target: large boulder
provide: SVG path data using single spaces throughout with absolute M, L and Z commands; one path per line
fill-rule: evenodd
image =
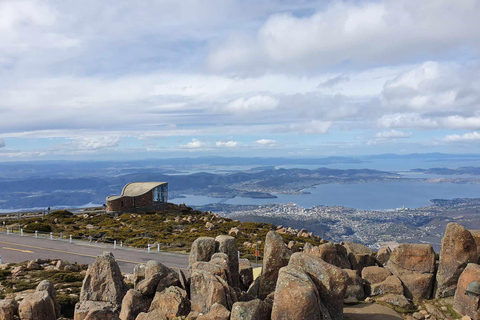
M 472 235 L 473 236 L 477 246 L 477 254 L 480 255 L 480 230 L 469 230 Z
M 215 238 L 217 251 L 226 254 L 228 257 L 228 264 L 232 282 L 231 285 L 236 288 L 240 287 L 239 276 L 239 264 L 238 249 L 236 240 L 234 237 L 225 235 L 220 235 Z
M 189 268 L 196 262 L 201 261 L 208 262 L 216 251 L 216 242 L 214 238 L 208 237 L 199 237 L 192 243 L 191 250 L 189 257 Z
M 109 302 L 120 305 L 128 289 L 128 288 L 124 281 L 119 267 L 112 253 L 110 252 L 106 252 L 96 258 L 95 262 L 89 266 L 82 285 L 80 296 L 80 301 L 100 301 Z
M 351 269 L 356 270 L 357 274 L 360 275 L 363 268 L 376 265 L 376 261 L 373 255 L 372 250 L 367 247 L 363 245 L 347 241 L 343 245 L 346 249 L 348 254 L 348 258 L 351 266 Z
M 130 289 L 123 298 L 119 318 L 122 320 L 135 320 L 138 314 L 142 312 L 147 312 L 150 306 L 152 300 L 149 298 L 143 295 L 137 290 Z
M 55 320 L 56 316 L 55 305 L 53 300 L 50 296 L 47 291 L 39 291 L 26 296 L 20 303 L 18 307 L 18 313 L 20 320 L 36 320 L 40 319 L 45 320 Z
M 322 304 L 326 307 L 332 320 L 343 319 L 343 300 L 346 291 L 349 278 L 348 274 L 343 270 L 328 263 L 311 254 L 300 253 L 296 253 L 291 256 L 289 263 L 289 266 L 296 266 L 302 269 L 312 280 L 315 284 Z M 275 301 L 277 297 L 275 292 Z
M 436 288 L 435 297 L 440 298 L 454 296 L 458 280 L 468 263 L 476 263 L 478 259 L 477 252 L 477 246 L 474 238 L 470 232 L 459 224 L 453 223 L 448 223 L 442 242 L 439 264 L 436 280 Z
M 249 260 L 247 259 L 240 259 L 239 262 L 239 270 L 240 282 L 240 286 L 243 291 L 247 291 L 249 287 L 253 281 L 253 269 L 251 264 Z
M 390 276 L 391 276 L 391 272 L 384 268 L 376 266 L 371 266 L 363 269 L 361 275 L 364 280 L 369 284 L 374 284 L 382 282 Z
M 333 242 L 329 242 L 318 246 L 311 249 L 311 253 L 316 255 L 323 260 L 338 267 L 342 269 L 350 269 L 351 267 L 348 256 L 348 253 L 345 247 L 341 245 L 332 243 Z
M 97 314 L 103 315 L 108 314 L 117 314 L 118 305 L 110 302 L 98 301 L 90 301 L 81 301 L 75 305 L 74 320 L 85 320 L 90 314 L 90 317 Z M 94 314 L 93 311 L 97 311 Z
M 56 294 L 53 283 L 52 283 L 48 280 L 43 280 L 37 285 L 36 290 L 38 292 L 46 291 L 50 297 L 51 297 L 54 302 L 56 314 L 57 319 L 61 314 L 61 309 L 60 305 L 57 301 L 56 296 Z
M 157 261 L 152 260 L 147 262 L 145 266 L 145 279 L 141 281 L 137 284 L 136 289 L 144 295 L 149 297 L 153 297 L 156 292 L 161 292 L 166 288 L 172 286 L 176 286 L 180 285 L 179 273 Z
M 463 315 L 470 316 L 474 320 L 480 320 L 480 265 L 471 263 L 469 263 L 459 278 L 457 285 L 457 289 L 454 296 L 454 303 L 453 307 L 455 311 Z
M 260 299 L 265 299 L 266 296 L 275 290 L 279 269 L 287 265 L 291 255 L 291 250 L 287 248 L 281 236 L 273 231 L 269 231 L 266 236 L 264 249 L 263 272 L 259 284 L 259 290 L 258 294 Z
M 152 302 L 150 307 L 149 312 L 156 310 L 162 310 L 167 319 L 173 319 L 177 317 L 186 316 L 190 311 L 190 302 L 187 296 L 186 291 L 178 287 L 171 286 L 161 292 L 157 292 Z
M 331 319 L 326 308 L 321 299 L 317 287 L 314 282 L 305 272 L 300 266 L 290 265 L 280 269 L 276 286 L 271 317 L 272 320 L 316 320 Z
M 233 303 L 237 301 L 237 297 L 233 288 L 228 285 L 226 271 L 220 266 L 213 263 L 197 262 L 192 267 L 192 272 L 190 280 L 190 287 L 191 307 L 192 311 L 196 311 L 205 314 L 209 312 L 211 307 L 216 303 L 218 303 L 224 306 L 229 310 L 232 308 Z
M 255 299 L 247 302 L 237 302 L 233 305 L 231 313 L 231 320 L 269 320 L 271 315 L 272 306 L 265 302 L 259 299 Z
M 392 274 L 397 276 L 401 280 L 404 285 L 405 293 L 405 297 L 412 299 L 428 299 L 431 297 L 433 288 L 435 267 L 435 254 L 431 245 L 423 244 L 401 244 L 393 251 L 387 264 L 386 267 Z
M 0 300 L 0 320 L 9 320 L 14 319 L 14 317 L 18 312 L 18 304 L 16 300 L 12 299 L 3 299 L 5 300 Z
M 85 320 L 120 320 L 118 313 L 110 309 L 93 309 L 95 310 L 90 310 L 84 319 Z
M 371 296 L 375 296 L 379 295 L 390 294 L 403 295 L 404 293 L 404 289 L 402 283 L 398 277 L 394 275 L 391 275 L 381 282 L 372 284 L 368 286 L 368 291 Z

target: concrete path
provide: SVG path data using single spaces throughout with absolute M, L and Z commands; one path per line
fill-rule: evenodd
M 390 308 L 381 305 L 368 303 L 364 303 L 362 304 L 352 305 L 344 308 L 344 319 L 347 320 L 398 320 L 403 318 L 400 315 Z
M 22 237 L 18 235 L 0 233 L 0 254 L 2 263 L 16 263 L 39 258 L 52 259 L 61 259 L 72 263 L 76 262 L 80 264 L 91 264 L 95 259 L 95 257 L 101 254 L 105 251 L 111 251 L 114 255 L 120 267 L 122 272 L 129 273 L 133 272 L 134 265 L 152 260 L 156 260 L 170 267 L 177 267 L 183 269 L 188 268 L 188 255 L 175 253 L 161 252 L 157 252 L 156 248 L 152 248 L 151 253 L 147 253 L 147 249 L 143 250 L 128 248 L 120 248 L 118 245 L 115 251 L 111 245 L 91 244 L 87 242 L 75 241 L 71 244 L 66 240 L 42 238 L 36 238 L 30 235 Z

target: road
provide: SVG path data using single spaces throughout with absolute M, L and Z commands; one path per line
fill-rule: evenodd
M 122 272 L 127 273 L 132 273 L 135 264 L 145 263 L 150 260 L 156 260 L 170 267 L 177 267 L 183 269 L 188 268 L 188 255 L 184 254 L 164 252 L 156 252 L 153 247 L 150 254 L 145 250 L 117 247 L 114 251 L 113 246 L 109 246 L 86 243 L 74 240 L 72 244 L 64 240 L 53 240 L 42 238 L 35 238 L 31 236 L 8 235 L 4 233 L 0 233 L 0 254 L 2 263 L 16 263 L 39 258 L 50 259 L 61 259 L 72 263 L 76 262 L 80 264 L 91 264 L 95 259 L 99 255 L 108 250 L 113 253 Z

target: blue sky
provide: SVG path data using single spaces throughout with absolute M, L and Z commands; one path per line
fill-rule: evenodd
M 63 159 L 129 159 L 207 155 L 312 157 L 334 155 L 429 152 L 471 153 L 480 150 L 480 0 L 300 1 L 207 0 L 105 1 L 5 0 L 0 3 L 0 161 Z

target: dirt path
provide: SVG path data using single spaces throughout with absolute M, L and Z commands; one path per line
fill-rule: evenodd
M 344 319 L 347 320 L 398 320 L 403 318 L 400 315 L 391 309 L 382 305 L 366 303 L 356 305 L 348 306 L 344 308 Z

